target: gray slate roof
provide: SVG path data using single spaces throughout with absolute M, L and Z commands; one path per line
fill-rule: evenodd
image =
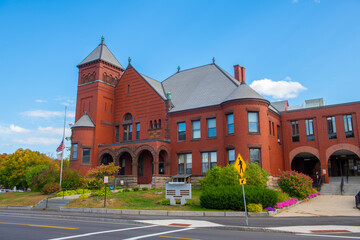
M 161 97 L 162 98 L 165 100 L 166 100 L 166 95 L 162 86 L 162 83 L 147 76 L 140 73 L 139 73 L 143 78 L 144 80 L 148 82 L 148 83 Z
M 90 128 L 94 128 L 95 126 L 94 122 L 92 120 L 89 115 L 88 115 L 86 111 L 85 113 L 71 128 L 85 127 Z
M 278 110 L 280 112 L 285 111 L 286 106 L 288 105 L 288 101 L 286 100 L 282 100 L 284 101 L 271 102 L 271 106 Z
M 246 84 L 241 84 L 228 73 L 215 64 L 210 64 L 203 66 L 178 72 L 162 82 L 165 92 L 172 92 L 172 103 L 174 106 L 170 112 L 174 112 L 199 108 L 219 105 L 224 102 L 239 99 L 258 99 L 268 101 Z
M 113 65 L 123 70 L 125 70 L 124 69 L 117 59 L 115 57 L 108 48 L 104 42 L 103 40 L 81 63 L 77 66 L 79 67 L 85 64 L 96 61 L 101 60 L 108 63 Z

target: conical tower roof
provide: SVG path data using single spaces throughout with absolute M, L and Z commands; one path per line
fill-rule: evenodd
M 103 61 L 121 69 L 124 70 L 124 68 L 123 67 L 111 52 L 108 48 L 104 42 L 104 37 L 101 38 L 101 42 L 82 62 L 76 67 L 79 67 L 85 64 L 98 61 L 99 60 Z

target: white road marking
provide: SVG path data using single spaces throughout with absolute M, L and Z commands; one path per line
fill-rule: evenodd
M 151 234 L 144 235 L 130 238 L 124 239 L 125 240 L 134 240 L 146 238 L 160 235 L 172 233 L 177 232 L 185 231 L 194 229 L 196 228 L 183 228 L 185 229 L 180 229 L 169 231 L 162 232 Z
M 313 236 L 320 237 L 336 238 L 347 239 L 360 239 L 360 237 L 345 236 L 331 235 L 324 235 L 308 234 L 295 234 L 297 235 L 306 236 L 315 237 Z
M 101 234 L 108 233 L 117 232 L 133 230 L 147 228 L 155 227 L 155 225 L 150 225 L 152 226 L 135 227 L 131 228 L 127 228 L 111 230 L 96 232 L 83 234 L 77 235 L 72 236 L 64 237 L 49 239 L 50 240 L 61 240 L 77 238 L 89 236 Z
M 331 225 L 312 225 L 310 226 L 294 226 L 276 227 L 272 227 L 267 229 L 278 230 L 302 234 L 310 234 L 315 233 L 311 231 L 323 231 L 324 234 L 328 229 L 330 234 L 333 230 L 340 231 L 344 230 L 353 233 L 360 233 L 360 226 L 351 226 Z
M 190 226 L 188 227 L 193 227 L 197 228 L 202 227 L 214 227 L 223 226 L 223 225 L 207 221 L 197 220 L 176 219 L 167 219 L 165 220 L 137 220 L 137 222 L 145 223 L 150 224 L 164 226 L 168 226 L 172 224 L 178 224 L 179 226 L 182 224 L 186 224 Z

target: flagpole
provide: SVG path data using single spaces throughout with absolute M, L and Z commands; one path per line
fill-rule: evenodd
M 60 178 L 60 189 L 62 189 L 62 180 L 63 164 L 63 158 L 64 150 L 66 149 L 64 149 L 61 154 L 61 163 Z M 63 139 L 62 141 L 65 146 L 64 139 L 65 141 L 65 132 L 66 120 L 66 116 L 67 106 L 65 106 L 65 113 L 64 122 L 63 135 Z

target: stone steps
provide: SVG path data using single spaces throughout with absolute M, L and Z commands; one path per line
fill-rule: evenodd
M 43 209 L 60 210 L 61 207 L 63 207 L 71 201 L 73 199 L 63 199 L 55 198 L 52 198 L 48 199 L 48 204 L 46 208 L 46 199 L 44 199 L 38 203 L 34 206 L 34 209 Z
M 340 184 L 323 184 L 321 188 L 321 194 L 330 195 L 340 195 Z M 360 184 L 344 184 L 343 191 L 343 195 L 356 195 L 360 190 Z

